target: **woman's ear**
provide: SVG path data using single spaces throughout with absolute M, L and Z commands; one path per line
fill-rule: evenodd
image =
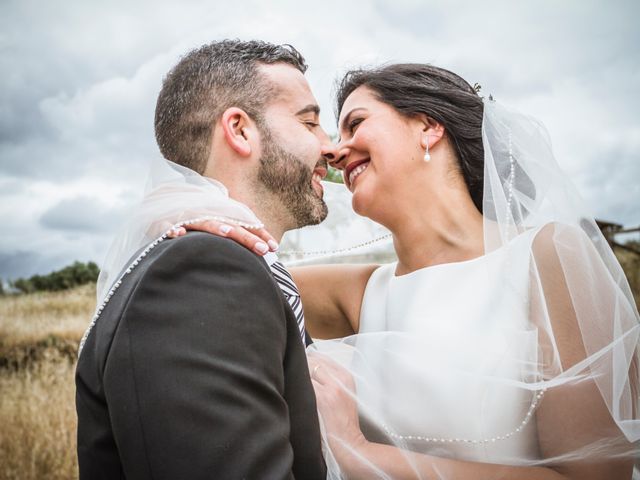
M 244 110 L 236 107 L 231 107 L 224 111 L 221 118 L 221 125 L 225 140 L 229 147 L 239 155 L 245 157 L 251 156 L 252 151 L 252 144 L 255 144 L 257 130 L 255 124 L 250 118 Z
M 428 148 L 430 149 L 440 141 L 444 137 L 445 129 L 442 124 L 423 114 L 420 118 L 422 132 L 421 135 L 421 143 L 423 148 Z

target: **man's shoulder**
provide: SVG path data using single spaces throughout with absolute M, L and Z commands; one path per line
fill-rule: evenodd
M 209 233 L 194 231 L 190 231 L 185 235 L 171 239 L 166 239 L 163 243 L 175 251 L 186 249 L 211 249 L 217 252 L 222 252 L 229 254 L 244 256 L 248 258 L 260 259 L 256 255 L 233 240 Z
M 204 263 L 209 264 L 242 264 L 246 268 L 267 272 L 267 265 L 263 259 L 244 247 L 232 240 L 212 234 L 200 232 L 188 232 L 186 235 L 172 239 L 167 239 L 157 246 L 150 256 L 149 267 L 156 262 Z
M 120 311 L 150 301 L 157 302 L 157 295 L 162 292 L 173 298 L 189 299 L 200 302 L 222 295 L 248 295 L 252 297 L 273 300 L 279 298 L 277 285 L 266 262 L 261 258 L 232 240 L 201 232 L 190 232 L 181 237 L 161 241 L 143 255 L 138 255 L 130 265 L 109 305 L 116 304 L 110 311 Z M 184 304 L 186 302 L 174 302 L 171 308 Z
M 258 290 L 266 294 L 277 288 L 269 267 L 264 259 L 232 240 L 204 232 L 188 232 L 186 235 L 172 239 L 165 239 L 133 256 L 126 266 L 118 283 L 118 297 L 122 296 L 122 291 L 132 293 L 141 287 L 161 283 L 173 283 L 190 284 L 199 280 L 211 282 L 219 278 L 230 286 L 235 285 L 230 279 L 235 278 L 246 278 L 245 283 L 250 283 Z M 273 288 L 263 288 L 270 284 Z
M 95 343 L 96 335 L 107 340 L 108 345 L 103 345 L 102 358 L 107 355 L 116 329 L 125 321 L 129 325 L 157 324 L 163 317 L 172 323 L 178 317 L 184 325 L 199 326 L 201 321 L 208 325 L 216 324 L 218 329 L 227 331 L 238 322 L 227 321 L 233 314 L 249 320 L 256 312 L 274 308 L 280 313 L 284 301 L 267 265 L 263 259 L 231 240 L 200 232 L 194 232 L 178 238 L 160 241 L 143 256 L 139 255 L 132 261 L 116 287 L 101 306 L 100 320 L 90 339 Z M 262 316 L 270 327 L 280 325 L 281 314 Z M 224 315 L 209 315 L 202 312 L 224 311 Z

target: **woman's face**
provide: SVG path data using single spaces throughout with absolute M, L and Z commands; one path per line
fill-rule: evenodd
M 339 117 L 339 128 L 340 140 L 338 145 L 339 159 L 334 166 L 342 170 L 346 187 L 353 193 L 353 207 L 356 212 L 385 224 L 383 220 L 387 214 L 391 214 L 404 192 L 413 188 L 417 183 L 413 178 L 415 173 L 424 165 L 424 148 L 422 144 L 425 125 L 418 118 L 410 119 L 401 115 L 392 107 L 376 99 L 374 92 L 364 85 L 353 91 L 345 101 Z

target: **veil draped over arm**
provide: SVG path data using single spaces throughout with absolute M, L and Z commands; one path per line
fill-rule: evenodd
M 259 228 L 263 226 L 261 222 L 248 207 L 230 198 L 226 187 L 218 181 L 202 176 L 187 168 L 157 156 L 152 162 L 143 200 L 132 211 L 127 221 L 118 231 L 102 265 L 97 287 L 97 296 L 98 306 L 102 303 L 111 288 L 122 275 L 124 270 L 140 250 L 165 237 L 169 230 L 178 226 L 208 219 L 214 219 L 251 228 Z
M 382 266 L 370 281 L 362 308 L 360 333 L 345 339 L 315 342 L 309 349 L 311 354 L 320 354 L 354 379 L 353 387 L 344 386 L 345 393 L 357 403 L 361 428 L 369 441 L 396 447 L 415 478 L 433 478 L 422 467 L 424 459 L 443 459 L 526 467 L 549 467 L 576 475 L 612 472 L 621 465 L 626 472 L 638 457 L 640 442 L 639 351 L 640 327 L 637 307 L 622 268 L 570 180 L 555 161 L 548 134 L 540 122 L 486 99 L 482 132 L 485 157 L 483 203 L 485 263 L 479 269 L 482 281 L 475 284 L 477 291 L 465 288 L 471 261 L 444 267 L 462 276 L 449 287 L 440 267 L 395 278 L 390 268 Z M 338 432 L 325 427 L 325 443 L 331 478 L 344 478 L 339 452 L 351 449 L 351 461 L 360 462 L 371 478 L 395 478 L 385 459 L 364 456 Z M 457 304 L 476 295 L 487 295 L 490 309 L 459 318 Z M 451 463 L 437 463 L 439 478 L 460 478 Z M 382 327 L 366 329 L 368 314 L 382 318 Z M 429 287 L 434 277 L 441 285 Z M 345 384 L 341 373 L 334 381 Z M 413 329 L 405 325 L 431 325 Z
M 546 129 L 534 119 L 512 111 L 491 100 L 486 100 L 483 119 L 484 173 L 483 207 L 485 255 L 480 263 L 474 261 L 452 266 L 452 276 L 442 275 L 443 268 L 395 278 L 392 269 L 384 265 L 371 277 L 362 308 L 360 333 L 340 340 L 315 341 L 308 353 L 322 355 L 353 380 L 341 383 L 347 396 L 357 405 L 361 429 L 369 441 L 395 448 L 415 478 L 434 478 L 421 467 L 425 461 L 437 466 L 439 478 L 456 478 L 455 461 L 521 467 L 583 468 L 592 472 L 618 461 L 632 464 L 640 444 L 638 344 L 640 332 L 638 311 L 623 270 L 571 182 L 556 164 Z M 213 218 L 249 227 L 263 226 L 247 207 L 230 199 L 223 185 L 161 159 L 154 163 L 146 195 L 110 249 L 98 283 L 99 304 L 139 250 L 165 236 L 168 229 L 196 219 Z M 280 249 L 294 248 L 288 264 L 301 264 L 307 256 L 329 262 L 346 256 L 363 255 L 369 264 L 372 256 L 391 251 L 388 231 L 351 211 L 349 193 L 343 186 L 326 185 L 330 214 L 326 223 L 290 233 Z M 325 423 L 323 437 L 330 478 L 344 478 L 336 449 L 351 451 L 371 478 L 394 478 L 383 458 L 359 457 L 356 446 Z M 368 313 L 382 318 L 379 328 L 367 328 Z M 470 308 L 458 315 L 471 300 L 488 308 Z M 435 285 L 427 279 L 437 273 Z

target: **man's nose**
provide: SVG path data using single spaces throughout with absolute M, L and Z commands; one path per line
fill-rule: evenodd
M 325 159 L 331 166 L 336 159 L 338 154 L 337 146 L 330 140 L 322 146 L 321 151 L 321 156 Z
M 342 148 L 335 146 L 331 159 L 327 159 L 331 167 L 341 170 L 343 170 L 346 165 L 346 160 L 348 156 L 350 150 L 344 147 Z
M 323 130 L 324 137 L 321 149 L 321 154 L 331 167 L 339 169 L 344 169 L 345 160 L 348 153 L 348 149 L 344 148 L 342 141 L 337 144 L 333 142 L 329 136 Z

